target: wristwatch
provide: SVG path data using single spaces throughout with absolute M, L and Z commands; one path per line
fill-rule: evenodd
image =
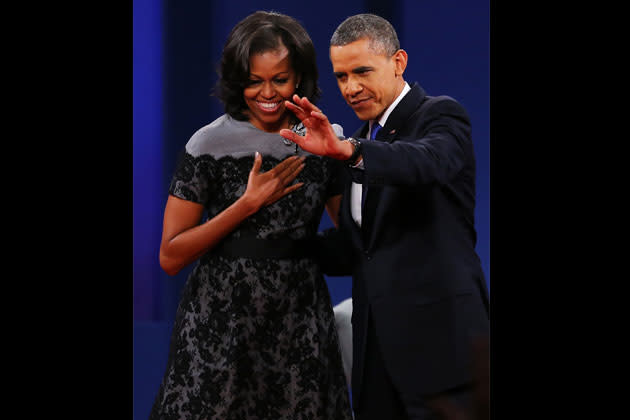
M 354 148 L 354 150 L 352 154 L 345 162 L 346 164 L 350 166 L 354 166 L 356 163 L 357 158 L 361 155 L 361 142 L 351 137 L 345 139 L 352 144 Z

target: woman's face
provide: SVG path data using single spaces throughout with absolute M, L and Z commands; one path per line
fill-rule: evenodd
M 283 128 L 288 128 L 289 115 L 284 104 L 284 100 L 290 100 L 296 89 L 296 85 L 299 81 L 290 63 L 289 52 L 283 44 L 278 49 L 252 55 L 250 59 L 250 69 L 249 82 L 243 92 L 244 98 L 249 110 L 248 114 L 250 122 L 256 127 L 267 132 L 278 132 Z

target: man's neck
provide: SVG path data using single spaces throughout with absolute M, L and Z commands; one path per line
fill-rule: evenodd
M 409 85 L 402 79 L 398 87 L 396 96 L 392 102 L 385 110 L 385 111 L 374 120 L 370 122 L 370 129 L 372 126 L 373 122 L 378 122 L 382 126 L 384 126 L 388 118 L 391 113 L 402 99 L 405 95 L 410 89 Z

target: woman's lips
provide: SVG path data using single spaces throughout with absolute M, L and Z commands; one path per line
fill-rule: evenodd
M 277 111 L 280 107 L 282 101 L 272 102 L 266 102 L 256 101 L 256 103 L 259 109 L 264 112 L 269 113 L 273 113 Z

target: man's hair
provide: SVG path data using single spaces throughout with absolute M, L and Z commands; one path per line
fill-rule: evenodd
M 295 93 L 301 97 L 306 97 L 314 104 L 320 96 L 321 92 L 317 82 L 318 76 L 316 61 L 315 49 L 311 39 L 306 31 L 297 20 L 289 16 L 275 12 L 257 11 L 240 21 L 231 31 L 225 44 L 218 70 L 219 76 L 215 92 L 224 105 L 226 113 L 237 120 L 247 120 L 247 115 L 243 112 L 248 108 L 242 94 L 248 82 L 250 70 L 249 61 L 252 55 L 279 49 L 284 45 L 289 52 L 291 66 L 297 77 L 301 78 Z
M 333 34 L 330 41 L 330 46 L 344 46 L 355 41 L 366 38 L 370 40 L 369 45 L 375 52 L 391 57 L 394 53 L 400 49 L 400 44 L 395 30 L 391 24 L 385 19 L 379 16 L 372 14 L 359 14 L 347 18 L 339 25 Z

